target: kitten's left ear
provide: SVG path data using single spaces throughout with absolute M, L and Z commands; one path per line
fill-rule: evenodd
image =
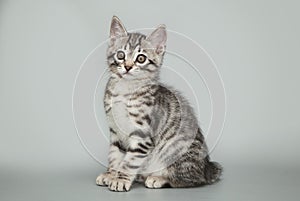
M 124 26 L 121 22 L 119 18 L 117 16 L 113 16 L 111 23 L 110 32 L 110 38 L 113 39 L 117 38 L 118 37 L 127 36 L 127 32 Z
M 160 25 L 148 36 L 147 36 L 146 40 L 150 42 L 150 44 L 154 47 L 157 54 L 160 54 L 164 52 L 165 50 L 166 43 L 167 39 L 166 26 L 164 25 Z

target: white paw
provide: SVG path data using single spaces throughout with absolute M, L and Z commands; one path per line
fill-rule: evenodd
M 96 179 L 96 184 L 100 186 L 107 186 L 112 178 L 111 174 L 107 172 L 108 173 L 103 173 L 99 175 Z
M 148 188 L 162 188 L 163 186 L 163 185 L 167 183 L 166 179 L 162 178 L 164 177 L 156 176 L 148 176 L 145 182 L 145 186 Z
M 127 180 L 116 178 L 115 178 L 111 180 L 108 185 L 109 190 L 114 191 L 122 192 L 127 191 L 129 191 L 131 187 L 132 184 L 133 183 Z

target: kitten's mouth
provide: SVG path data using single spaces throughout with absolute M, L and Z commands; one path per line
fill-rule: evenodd
M 128 71 L 124 73 L 122 74 L 124 75 L 133 75 Z

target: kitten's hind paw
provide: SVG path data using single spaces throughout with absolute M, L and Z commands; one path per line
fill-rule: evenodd
M 161 188 L 169 186 L 169 184 L 168 180 L 163 177 L 159 176 L 148 176 L 145 182 L 145 186 L 148 188 Z

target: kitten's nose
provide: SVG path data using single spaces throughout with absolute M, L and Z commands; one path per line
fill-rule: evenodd
M 131 69 L 132 69 L 132 66 L 125 66 L 125 68 L 127 72 Z
M 127 72 L 133 67 L 134 63 L 129 61 L 125 61 L 125 66 L 124 66 Z

